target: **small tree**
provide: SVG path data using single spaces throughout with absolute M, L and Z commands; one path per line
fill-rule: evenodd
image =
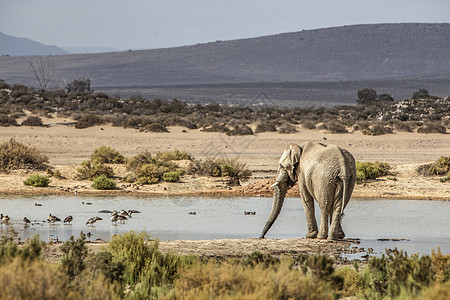
M 73 80 L 71 83 L 67 84 L 66 89 L 68 94 L 83 95 L 88 95 L 92 93 L 93 91 L 90 86 L 91 82 L 89 78 L 83 78 L 85 79 L 81 79 Z
M 358 91 L 358 96 L 357 103 L 362 104 L 376 101 L 377 99 L 377 94 L 375 90 L 370 88 L 364 88 Z
M 419 99 L 426 98 L 430 97 L 430 96 L 427 90 L 423 89 L 421 89 L 417 91 L 413 93 L 413 94 L 412 98 L 415 99 Z

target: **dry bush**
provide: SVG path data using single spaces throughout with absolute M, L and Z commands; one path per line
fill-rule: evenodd
M 92 114 L 88 114 L 82 116 L 75 125 L 75 128 L 80 129 L 82 129 L 98 125 L 104 124 L 105 121 L 104 121 L 102 117 L 97 115 Z
M 292 125 L 288 123 L 286 123 L 282 125 L 278 128 L 278 133 L 289 134 L 298 132 L 296 126 Z
M 202 131 L 207 132 L 219 132 L 226 133 L 230 130 L 228 128 L 225 124 L 215 123 L 211 124 L 213 125 L 205 125 L 202 129 Z
M 275 132 L 277 131 L 276 126 L 274 123 L 266 121 L 267 122 L 258 123 L 256 129 L 255 128 L 255 133 L 268 132 Z
M 301 123 L 304 128 L 307 129 L 311 129 L 309 130 L 316 129 L 316 121 L 306 120 Z
M 145 126 L 145 127 L 140 130 L 140 131 L 149 132 L 169 132 L 169 131 L 163 124 L 157 123 L 152 123 Z
M 172 151 L 170 151 L 158 152 L 156 155 L 156 160 L 166 161 L 179 160 L 192 160 L 192 158 L 191 154 L 186 151 L 181 151 L 177 149 L 176 149 Z
M 241 124 L 243 125 L 238 125 L 236 126 L 231 130 L 226 133 L 226 135 L 232 136 L 233 135 L 253 135 L 253 131 L 249 126 L 245 125 Z
M 12 139 L 8 142 L 0 143 L 0 170 L 4 172 L 13 169 L 29 168 L 36 169 L 42 169 L 46 167 L 45 163 L 48 163 L 48 157 L 42 154 L 41 151 L 33 147 L 26 146 L 26 145 Z
M 18 126 L 18 124 L 15 118 L 11 116 L 4 114 L 0 114 L 0 126 L 6 127 L 11 126 Z
M 43 126 L 43 124 L 42 119 L 38 116 L 29 116 L 20 124 L 23 126 L 37 126 L 35 127 Z
M 175 282 L 174 291 L 171 296 L 172 299 L 334 299 L 332 290 L 325 283 L 315 281 L 304 275 L 302 271 L 291 267 L 292 261 L 286 260 L 279 264 L 267 268 L 262 264 L 258 264 L 252 267 L 247 267 L 243 265 L 232 264 L 227 262 L 218 265 L 213 261 L 206 264 L 199 263 L 189 268 L 183 268 L 179 273 L 179 277 Z
M 422 125 L 422 126 L 417 129 L 417 133 L 446 133 L 446 127 L 444 126 L 439 122 L 429 122 Z
M 347 131 L 346 127 L 339 122 L 337 121 L 329 121 L 319 126 L 319 129 L 328 131 L 330 133 L 347 133 Z
M 102 164 L 94 163 L 89 160 L 87 161 L 83 161 L 79 166 L 78 165 L 76 178 L 80 180 L 87 180 L 85 179 L 93 180 L 97 177 L 103 175 L 104 175 L 109 178 L 113 178 L 115 175 L 113 169 L 109 166 Z
M 381 124 L 378 124 L 374 125 L 369 127 L 369 128 L 361 130 L 364 135 L 369 135 L 376 136 L 380 135 L 389 134 L 393 132 L 391 127 L 382 125 Z
M 450 171 L 450 157 L 442 156 L 438 159 L 438 160 L 431 164 L 427 164 L 420 166 L 417 170 L 420 175 L 427 176 L 432 176 L 447 175 Z

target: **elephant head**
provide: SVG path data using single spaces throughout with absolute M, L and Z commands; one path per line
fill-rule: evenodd
M 301 147 L 295 144 L 291 144 L 284 152 L 281 157 L 279 163 L 278 171 L 278 175 L 276 181 L 272 186 L 274 189 L 274 199 L 272 209 L 267 222 L 260 237 L 263 238 L 267 232 L 271 227 L 277 218 L 280 212 L 283 205 L 286 193 L 298 180 L 298 171 L 299 163 L 302 151 Z

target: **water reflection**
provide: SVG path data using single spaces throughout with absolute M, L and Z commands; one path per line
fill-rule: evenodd
M 272 204 L 272 198 L 244 197 L 187 197 L 83 196 L 0 196 L 0 212 L 11 217 L 10 225 L 1 225 L 0 235 L 10 234 L 13 228 L 17 233 L 17 237 L 25 239 L 38 233 L 43 240 L 66 240 L 72 236 L 79 236 L 81 231 L 91 233 L 90 240 L 101 239 L 108 240 L 113 235 L 133 230 L 137 232 L 146 231 L 161 240 L 192 239 L 254 238 L 259 236 L 269 214 Z M 347 207 L 343 225 L 347 237 L 360 238 L 361 244 L 357 247 L 373 248 L 375 253 L 383 252 L 386 247 L 390 248 L 397 247 L 412 253 L 430 254 L 431 250 L 440 247 L 444 253 L 450 253 L 450 201 L 382 200 L 352 200 Z M 305 236 L 306 230 L 305 218 L 299 198 L 287 198 L 281 214 L 268 234 L 266 238 L 300 238 Z M 123 223 L 111 224 L 108 214 L 99 213 L 100 210 L 115 210 L 136 209 L 142 213 L 134 214 L 131 219 Z M 58 222 L 51 224 L 44 222 L 49 214 L 55 215 L 61 219 L 73 215 L 73 222 L 69 225 Z M 86 220 L 97 215 L 104 219 L 91 226 L 86 226 Z M 381 242 L 376 240 L 383 238 L 407 239 L 407 241 L 393 241 Z M 32 221 L 32 225 L 25 226 L 22 220 L 25 216 Z M 255 211 L 257 215 L 245 215 L 244 211 Z M 316 217 L 320 218 L 320 212 L 317 208 Z M 43 204 L 35 207 L 35 203 Z

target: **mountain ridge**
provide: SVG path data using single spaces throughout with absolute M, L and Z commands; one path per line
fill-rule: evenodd
M 448 79 L 450 75 L 450 23 L 399 23 L 388 24 L 351 25 L 293 32 L 266 36 L 225 41 L 219 41 L 179 47 L 92 54 L 58 55 L 51 57 L 55 69 L 54 76 L 69 81 L 80 78 L 90 78 L 93 86 L 141 86 L 211 84 L 270 82 L 330 82 L 364 80 L 374 80 L 394 78 L 434 77 Z M 16 82 L 33 85 L 35 80 L 28 70 L 28 62 L 36 57 L 0 57 L 0 78 L 8 82 Z
M 0 32 L 0 55 L 11 56 L 17 56 L 40 55 L 53 55 L 68 54 L 68 52 L 54 45 L 46 45 L 42 43 L 27 38 L 11 36 Z

